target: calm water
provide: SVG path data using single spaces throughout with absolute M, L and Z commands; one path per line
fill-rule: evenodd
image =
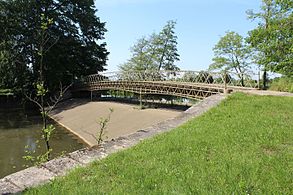
M 37 112 L 25 111 L 21 108 L 5 109 L 0 107 L 0 178 L 1 178 L 7 175 L 18 171 L 24 169 L 24 165 L 29 164 L 22 158 L 25 154 L 24 149 L 26 145 L 31 150 L 44 151 L 45 146 L 44 142 L 41 138 L 41 121 L 39 116 Z M 84 145 L 78 141 L 75 137 L 62 127 L 54 123 L 56 129 L 51 139 L 51 146 L 53 150 L 52 156 L 55 157 L 65 152 L 68 153 L 84 147 Z M 36 140 L 40 140 L 39 144 L 36 144 Z M 37 147 L 40 145 L 41 148 Z M 52 121 L 49 123 L 53 123 Z

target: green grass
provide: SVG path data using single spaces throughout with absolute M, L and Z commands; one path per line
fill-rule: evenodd
M 269 89 L 271 90 L 278 91 L 289 92 L 293 93 L 293 77 L 280 77 L 282 78 L 278 78 L 274 79 L 270 85 Z
M 293 98 L 287 97 L 275 97 L 253 96 L 241 94 L 234 94 L 215 108 L 198 118 L 194 119 L 170 132 L 155 137 L 127 150 L 116 153 L 101 161 L 95 162 L 85 168 L 78 168 L 65 177 L 57 179 L 50 183 L 38 188 L 28 190 L 26 194 L 292 194 L 293 190 Z

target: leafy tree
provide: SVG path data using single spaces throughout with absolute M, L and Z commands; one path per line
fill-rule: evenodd
M 249 18 L 253 20 L 257 19 L 259 22 L 257 27 L 251 31 L 249 33 L 248 41 L 251 45 L 257 52 L 257 54 L 254 61 L 262 67 L 263 67 L 264 73 L 264 86 L 266 89 L 267 71 L 278 72 L 289 76 L 293 76 L 293 7 L 293 2 L 289 0 L 262 0 L 262 5 L 259 12 L 255 14 L 251 9 L 247 13 Z
M 106 30 L 103 25 L 95 15 L 94 2 L 93 0 L 80 1 L 76 0 L 69 1 L 65 0 L 39 0 L 37 1 L 12 0 L 8 1 L 0 1 L 0 26 L 3 30 L 0 36 L 1 40 L 0 47 L 0 75 L 1 79 L 0 87 L 7 88 L 21 89 L 29 82 L 31 95 L 27 95 L 26 90 L 24 93 L 28 99 L 35 103 L 39 107 L 43 122 L 42 133 L 42 137 L 46 145 L 47 151 L 46 153 L 36 158 L 32 157 L 29 153 L 25 158 L 31 161 L 36 160 L 49 160 L 51 151 L 50 143 L 49 143 L 51 135 L 54 130 L 53 126 L 48 124 L 49 113 L 61 99 L 64 92 L 62 86 L 58 89 L 59 83 L 66 85 L 72 82 L 73 77 L 74 78 L 104 70 L 108 53 L 105 48 L 105 43 L 100 43 Z M 59 90 L 59 95 L 51 96 Z
M 179 55 L 177 52 L 177 37 L 174 31 L 176 22 L 172 21 L 168 21 L 167 23 L 159 34 L 154 33 L 148 37 L 144 37 L 138 40 L 136 44 L 131 48 L 132 58 L 125 63 L 120 66 L 120 70 L 125 71 L 129 71 L 158 70 L 176 70 L 180 69 L 174 63 L 179 60 Z
M 17 4 L 13 1 L 6 1 L 0 0 L 0 26 L 1 30 L 0 37 L 0 88 L 8 88 L 13 89 L 27 86 L 26 82 L 30 82 L 30 74 L 25 64 L 25 60 L 20 53 L 21 51 L 17 49 L 18 41 L 23 37 L 19 36 L 16 36 L 17 32 L 21 30 L 20 27 L 21 22 L 20 20 L 21 6 L 17 7 L 18 9 L 14 8 Z M 25 9 L 25 7 L 22 8 Z
M 178 60 L 179 60 L 179 55 L 177 52 L 177 36 L 175 36 L 175 32 L 174 31 L 176 23 L 175 21 L 168 21 L 166 26 L 163 28 L 158 37 L 154 39 L 154 45 L 156 45 L 157 52 L 159 59 L 158 65 L 158 69 L 159 71 L 162 67 L 164 70 L 175 70 L 179 68 L 173 63 Z
M 245 41 L 243 37 L 237 33 L 232 31 L 232 32 L 228 31 L 225 36 L 221 37 L 218 43 L 217 43 L 213 49 L 215 57 L 213 59 L 214 63 L 210 65 L 209 69 L 219 69 L 232 70 L 236 71 L 236 72 L 238 76 L 241 81 L 242 86 L 244 86 L 244 78 L 243 76 L 249 67 L 250 64 L 249 59 L 250 55 L 251 55 L 249 46 L 248 45 Z
M 155 62 L 156 58 L 155 53 L 155 46 L 152 44 L 153 40 L 156 36 L 155 33 L 148 38 L 144 37 L 138 40 L 136 44 L 132 47 L 131 46 L 132 58 L 118 68 L 123 71 L 129 71 L 129 70 L 133 71 L 156 70 L 156 66 Z
M 105 23 L 100 22 L 99 18 L 95 15 L 96 11 L 93 0 L 86 0 L 82 1 L 74 0 L 70 1 L 64 0 L 40 0 L 36 1 L 30 0 L 26 1 L 22 0 L 12 0 L 8 1 L 0 0 L 0 28 L 3 29 L 0 35 L 1 40 L 0 53 L 5 53 L 5 61 L 10 63 L 4 63 L 0 59 L 0 67 L 5 66 L 10 71 L 6 73 L 0 72 L 2 78 L 0 86 L 5 85 L 13 80 L 15 84 L 11 87 L 22 89 L 27 82 L 32 86 L 41 79 L 43 74 L 44 84 L 52 91 L 58 89 L 59 83 L 69 84 L 73 78 L 78 78 L 99 71 L 105 70 L 106 61 L 108 53 L 103 42 L 104 34 L 106 32 Z M 42 26 L 44 20 L 51 23 L 47 26 Z M 18 70 L 22 70 L 23 74 L 18 74 Z

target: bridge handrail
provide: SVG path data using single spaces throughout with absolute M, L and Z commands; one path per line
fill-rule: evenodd
M 191 83 L 195 83 L 218 84 L 225 85 L 229 87 L 240 87 L 259 88 L 259 75 L 253 73 L 245 74 L 237 73 L 230 71 L 221 72 L 203 71 L 196 71 L 180 70 L 178 71 L 125 71 L 103 72 L 86 76 L 81 82 L 87 84 L 104 81 L 171 81 L 180 83 L 184 82 Z

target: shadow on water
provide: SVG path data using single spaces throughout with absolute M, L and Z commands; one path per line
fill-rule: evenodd
M 33 109 L 28 109 L 24 110 L 22 107 L 16 106 L 7 106 L 0 105 L 0 174 L 0 178 L 17 171 L 24 169 L 24 165 L 29 164 L 23 159 L 25 147 L 26 145 L 31 151 L 36 150 L 39 154 L 45 151 L 45 144 L 41 136 L 41 118 L 39 115 L 37 110 Z M 63 153 L 71 152 L 84 147 L 84 146 L 74 135 L 70 134 L 67 130 L 51 121 L 50 121 L 56 128 L 52 136 L 51 141 L 51 145 L 53 150 L 52 157 L 56 157 Z M 39 144 L 36 143 L 39 139 Z

